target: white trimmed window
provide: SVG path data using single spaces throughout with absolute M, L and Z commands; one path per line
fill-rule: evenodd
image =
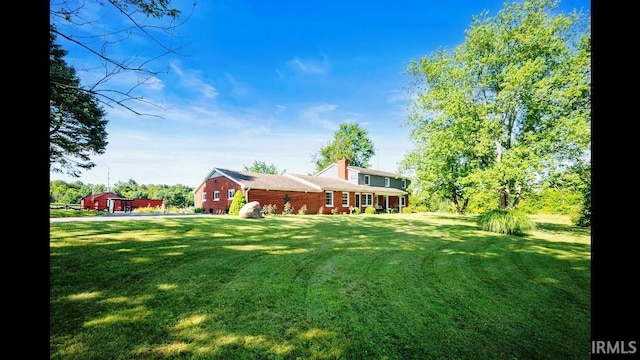
M 400 199 L 400 205 L 404 207 L 406 206 L 406 203 L 405 196 L 401 196 Z
M 218 191 L 214 191 L 213 198 L 214 201 L 219 201 L 220 196 L 220 192 Z
M 407 181 L 408 180 L 404 179 L 402 181 L 402 188 L 406 188 L 407 186 Z
M 228 189 L 227 199 L 228 197 L 228 199 L 232 199 L 234 197 L 235 193 L 235 189 Z
M 365 207 L 374 205 L 373 204 L 373 198 L 371 193 L 364 193 L 366 194 L 362 194 L 362 206 L 366 206 Z
M 364 184 L 366 185 L 370 185 L 370 176 L 368 175 L 364 175 Z
M 325 206 L 333 206 L 333 192 L 325 192 Z
M 204 192 L 203 191 L 201 199 L 203 203 L 204 202 L 206 201 L 206 192 Z
M 348 207 L 349 205 L 349 192 L 343 192 L 342 195 L 342 206 L 344 207 Z
M 385 178 L 385 187 L 390 187 L 390 178 L 386 177 Z

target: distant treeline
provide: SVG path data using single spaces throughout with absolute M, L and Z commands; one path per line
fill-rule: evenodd
M 167 206 L 173 206 L 182 208 L 194 205 L 193 192 L 194 188 L 179 184 L 170 186 L 168 185 L 141 185 L 131 179 L 127 182 L 118 182 L 109 189 L 103 184 L 85 184 L 79 181 L 69 183 L 61 180 L 50 181 L 50 203 L 73 204 L 79 204 L 84 197 L 109 191 L 126 198 L 132 198 L 155 199 L 163 200 Z

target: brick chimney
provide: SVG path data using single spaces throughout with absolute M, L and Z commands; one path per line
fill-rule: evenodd
M 348 164 L 348 160 L 345 159 L 347 158 L 342 158 L 344 159 L 338 160 L 338 178 L 345 180 L 348 180 L 348 168 L 347 170 Z

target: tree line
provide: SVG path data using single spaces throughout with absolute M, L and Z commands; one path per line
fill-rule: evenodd
M 131 179 L 127 182 L 117 182 L 113 187 L 109 188 L 103 184 L 85 184 L 80 181 L 72 182 L 67 182 L 60 180 L 50 181 L 50 203 L 79 204 L 82 198 L 93 195 L 110 191 L 122 197 L 127 198 L 154 199 L 163 200 L 168 207 L 176 207 L 183 208 L 193 206 L 194 204 L 193 188 L 181 184 L 171 185 L 138 184 L 135 180 Z

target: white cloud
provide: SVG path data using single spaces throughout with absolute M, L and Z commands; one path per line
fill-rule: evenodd
M 336 130 L 339 126 L 325 117 L 325 114 L 333 113 L 337 106 L 330 104 L 323 104 L 310 107 L 304 110 L 300 114 L 300 118 L 310 123 L 318 125 L 323 128 L 330 130 Z
M 303 60 L 297 57 L 295 57 L 286 63 L 286 64 L 297 72 L 307 74 L 324 74 L 329 72 L 330 65 L 327 59 L 325 58 L 321 61 L 307 60 Z

